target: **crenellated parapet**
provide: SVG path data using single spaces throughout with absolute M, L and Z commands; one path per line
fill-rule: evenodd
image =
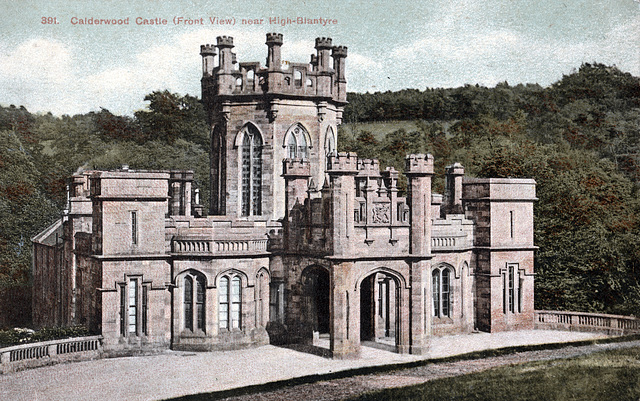
M 279 33 L 267 33 L 266 36 L 266 43 L 267 45 L 274 44 L 282 45 L 283 43 L 283 34 Z
M 379 161 L 376 159 L 359 159 L 358 164 L 359 176 L 380 177 L 380 170 Z
M 334 59 L 337 58 L 346 58 L 347 56 L 348 48 L 345 46 L 334 46 L 332 49 L 332 56 Z
M 327 163 L 328 167 L 327 172 L 330 174 L 352 174 L 354 175 L 358 173 L 358 159 L 357 154 L 353 153 L 339 152 L 328 156 L 328 161 Z
M 406 165 L 405 170 L 406 175 L 434 175 L 434 157 L 430 154 L 411 154 L 406 156 L 405 161 Z
M 310 164 L 308 160 L 304 159 L 284 159 L 283 162 L 283 175 L 285 178 L 304 177 L 308 177 L 311 175 L 310 170 Z
M 310 63 L 297 63 L 287 62 L 288 68 L 282 68 L 281 48 L 284 44 L 283 35 L 279 33 L 267 33 L 265 43 L 268 49 L 265 67 L 256 62 L 252 63 L 240 62 L 232 51 L 234 47 L 234 39 L 230 36 L 219 36 L 215 45 L 208 44 L 200 46 L 200 54 L 203 59 L 203 100 L 207 103 L 211 103 L 210 97 L 224 95 L 262 95 L 266 93 L 277 95 L 292 95 L 297 97 L 320 97 L 326 100 L 330 99 L 341 104 L 346 104 L 345 59 L 347 55 L 347 46 L 333 46 L 331 38 L 320 37 L 315 40 L 316 54 L 312 55 Z M 241 68 L 250 64 L 252 68 Z M 239 63 L 240 68 L 232 68 Z M 219 60 L 216 65 L 216 55 Z
M 200 45 L 200 55 L 204 57 L 209 56 L 215 56 L 216 54 L 216 46 L 211 44 Z
M 332 49 L 332 38 L 326 37 L 319 37 L 315 39 L 315 48 L 318 50 L 328 50 Z
M 233 41 L 233 37 L 229 36 L 218 36 L 217 39 L 217 47 L 221 49 L 224 48 L 233 48 L 234 46 Z

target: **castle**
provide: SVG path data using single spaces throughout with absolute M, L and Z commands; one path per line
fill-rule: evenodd
M 430 337 L 478 330 L 490 332 L 533 328 L 534 263 L 533 216 L 536 183 L 531 179 L 465 178 L 463 166 L 457 163 L 446 168 L 445 194 L 432 193 L 433 156 L 421 154 L 406 156 L 407 195 L 398 190 L 399 173 L 391 167 L 381 170 L 377 160 L 359 160 L 355 154 L 336 153 L 336 137 L 346 99 L 345 61 L 348 48 L 333 45 L 331 38 L 317 38 L 310 63 L 290 63 L 285 70 L 281 58 L 282 34 L 266 34 L 268 53 L 265 67 L 256 62 L 237 62 L 232 37 L 217 37 L 217 45 L 202 45 L 202 98 L 211 128 L 210 211 L 203 211 L 191 171 L 85 171 L 72 176 L 68 206 L 62 218 L 33 239 L 33 319 L 36 326 L 83 324 L 103 335 L 104 350 L 114 353 L 171 348 L 179 350 L 218 350 L 260 345 L 294 343 L 311 344 L 321 335 L 329 336 L 331 354 L 335 359 L 357 356 L 364 341 L 386 341 L 399 353 L 423 354 L 428 350 Z

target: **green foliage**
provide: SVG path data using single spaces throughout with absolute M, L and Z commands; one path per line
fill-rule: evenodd
M 87 328 L 83 326 L 72 326 L 70 327 L 55 327 L 43 328 L 37 331 L 21 328 L 15 328 L 7 330 L 0 330 L 0 347 L 5 347 L 22 344 L 47 341 L 68 338 L 87 336 L 90 334 Z
M 341 135 L 339 148 L 379 158 L 381 166 L 393 166 L 401 172 L 404 168 L 404 156 L 409 153 L 433 153 L 435 160 L 434 191 L 442 191 L 444 166 L 457 161 L 465 165 L 467 175 L 483 177 L 531 177 L 536 180 L 538 201 L 535 205 L 535 243 L 539 248 L 535 258 L 536 280 L 535 308 L 602 312 L 640 315 L 640 202 L 637 197 L 640 186 L 640 80 L 611 67 L 585 64 L 577 73 L 570 75 L 548 88 L 533 85 L 510 87 L 506 82 L 492 89 L 470 86 L 460 88 L 350 95 L 345 119 L 358 122 L 353 126 L 372 128 L 362 122 L 388 118 L 415 118 L 415 104 L 423 104 L 423 113 L 414 130 L 392 129 L 390 121 L 385 123 L 385 133 L 342 129 L 352 136 Z M 391 104 L 404 104 L 401 109 Z
M 31 114 L 23 107 L 0 107 L 0 286 L 21 287 L 29 284 L 31 265 L 31 238 L 58 218 L 65 205 L 67 180 L 75 171 L 91 169 L 115 169 L 126 163 L 133 169 L 192 169 L 202 194 L 201 201 L 206 206 L 209 191 L 208 166 L 209 133 L 203 107 L 196 98 L 188 95 L 182 96 L 164 91 L 151 93 L 145 99 L 150 102 L 149 110 L 137 112 L 135 118 L 114 115 L 106 109 L 81 115 L 56 117 L 50 114 L 40 115 Z

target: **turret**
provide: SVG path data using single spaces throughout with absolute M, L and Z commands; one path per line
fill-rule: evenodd
M 215 46 L 210 44 L 201 45 L 200 50 L 200 54 L 202 57 L 202 62 L 203 75 L 204 77 L 212 75 L 215 64 L 215 57 L 216 55 Z
M 316 38 L 316 43 L 315 47 L 317 51 L 317 71 L 319 74 L 317 78 L 317 95 L 326 97 L 331 96 L 332 88 L 331 89 L 332 79 L 330 72 L 329 73 L 330 54 L 332 47 L 332 38 Z
M 410 251 L 412 255 L 421 256 L 426 256 L 430 254 L 431 248 L 431 177 L 433 174 L 433 156 L 430 154 L 411 154 L 406 157 L 406 163 L 405 174 L 408 178 L 408 194 L 411 212 L 410 217 L 411 235 Z
M 267 79 L 267 86 L 270 91 L 282 91 L 283 73 L 281 66 L 281 47 L 283 44 L 283 35 L 276 33 L 266 33 L 266 45 L 268 46 L 267 65 L 268 72 Z M 276 109 L 272 109 L 273 112 Z
M 268 47 L 268 54 L 266 62 L 266 65 L 269 70 L 281 70 L 281 47 L 283 43 L 283 35 L 278 33 L 267 33 L 266 36 L 266 43 L 265 43 Z
M 317 51 L 318 71 L 329 71 L 330 53 L 332 46 L 332 38 L 318 37 L 320 38 L 316 38 L 315 44 L 315 48 Z
M 341 101 L 346 101 L 346 89 L 345 66 L 345 60 L 347 56 L 347 47 L 343 46 L 334 46 L 332 52 L 332 57 L 334 61 L 334 68 L 336 72 L 337 98 Z
M 217 39 L 217 47 L 219 51 L 219 68 L 217 72 L 217 76 L 218 94 L 230 94 L 233 92 L 235 85 L 235 80 L 232 74 L 233 54 L 231 49 L 234 47 L 232 37 L 220 36 Z
M 230 73 L 232 69 L 233 58 L 233 54 L 231 49 L 234 48 L 233 37 L 223 36 L 218 36 L 217 39 L 217 47 L 219 50 L 219 64 L 221 68 L 221 72 L 226 73 Z
M 331 183 L 331 214 L 333 234 L 333 251 L 334 255 L 351 255 L 353 252 L 353 242 L 352 235 L 354 228 L 354 213 L 353 213 L 355 202 L 355 177 L 358 173 L 358 159 L 356 154 L 352 153 L 339 153 L 329 156 L 327 173 L 329 174 Z
M 445 210 L 447 213 L 458 214 L 464 213 L 462 206 L 462 181 L 464 174 L 464 167 L 459 163 L 455 163 L 445 168 Z

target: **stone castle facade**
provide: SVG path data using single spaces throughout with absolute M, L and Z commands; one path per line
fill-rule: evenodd
M 191 171 L 89 171 L 73 175 L 68 208 L 63 218 L 34 238 L 34 269 L 33 320 L 39 326 L 82 324 L 103 335 L 105 350 L 115 353 L 154 349 L 217 350 L 273 343 L 312 343 L 321 335 L 329 335 L 331 354 L 336 358 L 358 356 L 363 341 L 383 341 L 394 345 L 396 352 L 422 354 L 428 350 L 431 335 L 533 328 L 533 209 L 535 182 L 529 179 L 480 179 L 464 177 L 464 168 L 457 163 L 447 167 L 445 195 L 432 193 L 433 159 L 432 155 L 409 155 L 406 159 L 407 192 L 403 195 L 398 187 L 399 172 L 391 168 L 381 170 L 377 160 L 361 160 L 355 154 L 337 153 L 337 130 L 346 101 L 345 61 L 348 48 L 333 45 L 330 38 L 317 38 L 310 63 L 292 63 L 283 70 L 281 56 L 282 34 L 267 34 L 267 64 L 237 62 L 232 37 L 217 37 L 217 45 L 202 45 L 202 97 L 211 127 L 210 212 L 203 211 Z

